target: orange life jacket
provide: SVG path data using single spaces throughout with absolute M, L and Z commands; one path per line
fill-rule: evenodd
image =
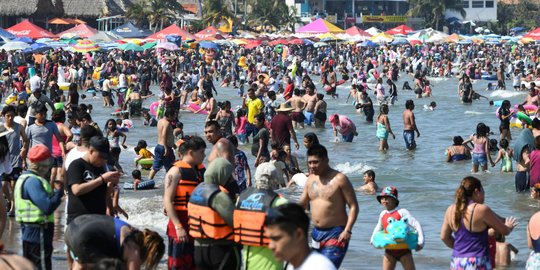
M 250 187 L 241 193 L 235 207 L 234 214 L 234 241 L 243 245 L 256 246 L 268 246 L 269 240 L 264 235 L 264 223 L 266 215 L 266 211 L 270 208 L 273 202 L 279 195 L 271 190 L 255 189 L 257 188 Z
M 191 195 L 196 186 L 203 181 L 203 176 L 205 171 L 205 167 L 201 164 L 195 169 L 189 164 L 185 162 L 180 160 L 175 163 L 174 166 L 179 167 L 182 179 L 178 181 L 177 187 L 173 204 L 176 211 L 187 211 L 187 205 L 189 201 Z
M 203 182 L 197 186 L 191 195 L 188 205 L 189 225 L 189 233 L 192 238 L 222 240 L 233 240 L 233 231 L 218 213 L 210 207 L 210 199 L 221 191 L 227 193 L 229 192 L 223 187 L 218 185 L 206 183 Z

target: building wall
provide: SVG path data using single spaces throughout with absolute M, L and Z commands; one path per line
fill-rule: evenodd
M 409 10 L 409 0 L 356 0 L 353 7 L 353 0 L 287 0 L 287 4 L 290 5 L 295 4 L 300 13 L 307 13 L 314 14 L 318 13 L 337 14 L 337 18 L 342 18 L 346 13 L 348 16 L 352 16 L 353 12 L 358 16 L 361 14 L 368 15 L 403 15 Z
M 464 18 L 458 13 L 454 11 L 449 10 L 445 14 L 447 18 L 455 17 L 463 21 L 497 21 L 497 0 L 463 0 L 463 4 L 466 12 L 466 17 Z

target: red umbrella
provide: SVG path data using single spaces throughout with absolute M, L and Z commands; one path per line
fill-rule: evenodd
M 56 37 L 55 35 L 48 31 L 32 23 L 27 20 L 25 20 L 5 30 L 18 37 L 29 37 L 33 39 L 46 38 L 51 38 Z
M 303 45 L 304 43 L 305 42 L 301 39 L 295 38 L 297 39 L 293 39 L 288 42 L 288 44 L 295 45 Z
M 409 43 L 414 46 L 415 45 L 419 45 L 423 43 L 419 40 L 410 40 Z
M 386 30 L 386 34 L 392 35 L 396 35 L 398 34 L 402 35 L 406 35 L 414 31 L 413 29 L 403 24 L 403 25 L 398 26 L 387 31 Z
M 252 49 L 256 47 L 257 47 L 262 44 L 262 40 L 248 40 L 246 45 L 244 47 L 247 49 Z

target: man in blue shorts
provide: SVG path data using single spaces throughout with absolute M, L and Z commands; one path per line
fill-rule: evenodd
M 405 105 L 406 108 L 403 113 L 403 118 L 404 128 L 403 135 L 407 150 L 414 150 L 416 147 L 415 136 L 414 132 L 416 132 L 418 138 L 420 134 L 416 125 L 415 118 L 413 111 L 415 106 L 413 100 L 408 99 Z
M 159 120 L 157 125 L 158 131 L 158 142 L 155 148 L 154 153 L 154 160 L 152 169 L 149 174 L 149 180 L 153 179 L 156 173 L 164 166 L 167 172 L 171 167 L 175 159 L 173 148 L 177 148 L 174 141 L 175 139 L 171 122 L 176 120 L 176 114 L 175 109 L 171 107 L 166 109 L 163 118 Z

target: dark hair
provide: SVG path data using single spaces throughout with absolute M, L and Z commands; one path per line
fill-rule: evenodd
M 456 191 L 455 196 L 455 208 L 454 219 L 453 221 L 456 228 L 459 228 L 461 222 L 463 218 L 467 208 L 468 202 L 473 195 L 476 189 L 483 190 L 482 184 L 481 184 L 480 180 L 472 176 L 467 176 L 462 180 L 460 185 Z
M 209 126 L 215 126 L 213 127 L 217 130 L 220 130 L 221 128 L 220 124 L 218 124 L 220 123 L 214 120 L 211 120 L 207 122 L 206 121 L 205 128 L 211 127 Z
M 372 170 L 366 170 L 364 173 L 364 175 L 368 175 L 370 177 L 374 180 L 375 180 L 375 172 Z
M 535 117 L 532 121 L 532 127 L 535 129 L 540 129 L 540 119 L 536 118 Z
M 102 258 L 97 260 L 96 264 L 94 269 L 99 270 L 123 270 L 123 263 L 120 259 L 114 258 Z
M 101 135 L 97 129 L 94 126 L 90 125 L 85 125 L 87 126 L 83 126 L 80 130 L 80 145 L 87 146 L 91 138 L 95 136 L 101 136 Z
M 323 100 L 324 98 L 324 94 L 319 93 L 318 92 L 317 97 L 319 100 Z
M 536 136 L 534 141 L 535 149 L 540 150 L 540 136 Z
M 147 146 L 147 142 L 144 140 L 139 140 L 137 144 L 137 147 L 141 149 L 146 148 Z
M 17 112 L 20 117 L 26 117 L 26 115 L 28 110 L 28 106 L 27 106 L 23 104 L 19 104 L 17 108 Z
M 502 147 L 500 148 L 506 149 L 509 145 L 509 144 L 508 140 L 503 138 L 503 139 L 500 140 L 499 145 Z
M 323 146 L 319 144 L 315 145 L 314 145 L 310 148 L 309 148 L 307 152 L 307 156 L 314 156 L 325 159 L 328 159 L 328 154 L 327 149 Z
M 501 109 L 506 108 L 504 109 L 509 109 L 511 105 L 510 101 L 508 100 L 504 100 L 501 104 Z
M 264 113 L 260 113 L 256 115 L 255 118 L 255 120 L 256 118 L 259 122 L 264 123 L 265 119 L 265 117 Z
M 414 101 L 410 99 L 406 101 L 405 105 L 406 109 L 413 109 L 414 105 Z
M 476 129 L 476 136 L 479 137 L 486 137 L 488 132 L 489 132 L 487 127 L 484 123 L 480 122 L 482 123 L 478 123 Z
M 16 108 L 14 106 L 8 105 L 9 106 L 5 106 L 2 110 L 1 115 L 4 116 L 8 113 L 12 112 L 15 116 L 16 114 Z
M 66 114 L 64 110 L 55 110 L 52 114 L 51 120 L 54 122 L 59 122 L 64 123 L 66 120 Z
M 462 145 L 464 141 L 464 139 L 460 136 L 454 136 L 453 139 L 453 144 L 456 145 Z
M 9 146 L 7 138 L 7 136 L 3 136 L 1 137 L 0 138 L 0 161 L 2 161 L 2 162 L 7 158 L 8 158 L 10 153 Z
M 132 171 L 132 177 L 136 179 L 140 179 L 141 177 L 141 171 L 137 169 L 136 169 Z
M 107 120 L 104 128 L 104 132 L 106 132 L 109 130 L 109 123 L 114 123 L 113 128 L 116 129 L 117 125 L 117 124 L 116 120 L 111 118 L 112 119 L 109 119 Z M 107 133 L 103 133 L 105 134 Z
M 311 132 L 309 132 L 304 135 L 304 139 L 306 139 L 313 144 L 311 146 L 320 144 L 319 141 L 318 137 L 315 133 Z
M 179 152 L 183 155 L 187 154 L 188 150 L 195 151 L 206 148 L 206 144 L 202 138 L 197 136 L 192 136 L 191 138 L 187 139 L 181 144 L 179 148 Z
M 304 233 L 307 240 L 309 225 L 309 218 L 305 212 L 304 208 L 297 204 L 293 203 L 286 203 L 288 204 L 281 205 L 276 208 L 270 208 L 267 212 L 265 220 L 265 226 L 275 225 L 288 234 L 293 235 L 296 229 L 300 228 Z
M 238 147 L 238 138 L 234 135 L 231 135 L 227 136 L 227 138 L 231 144 L 235 147 Z
M 170 107 L 166 109 L 164 113 L 164 116 L 167 117 L 173 117 L 175 115 L 176 111 L 174 108 Z
M 81 112 L 83 113 L 79 113 L 78 116 L 77 120 L 80 121 L 89 120 L 87 121 L 92 121 L 91 115 L 86 112 Z

